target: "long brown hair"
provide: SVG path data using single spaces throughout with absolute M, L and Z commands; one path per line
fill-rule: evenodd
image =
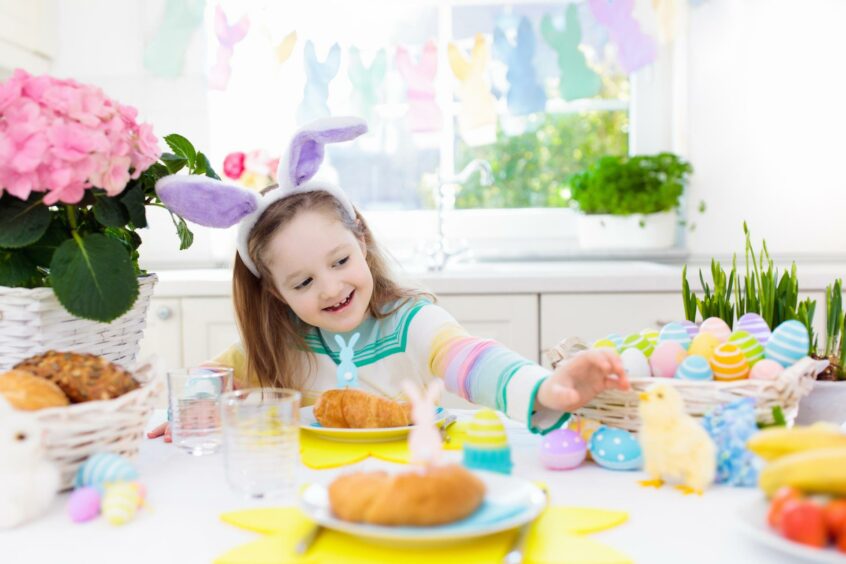
M 310 327 L 299 319 L 281 297 L 273 282 L 272 276 L 263 259 L 267 246 L 275 233 L 302 211 L 320 211 L 333 215 L 366 246 L 366 262 L 372 274 L 374 286 L 368 312 L 375 318 L 384 318 L 395 312 L 397 308 L 386 311 L 386 305 L 399 300 L 399 305 L 410 299 L 427 294 L 410 288 L 404 288 L 394 281 L 386 260 L 378 246 L 365 220 L 356 209 L 356 218 L 351 218 L 337 199 L 326 191 L 312 191 L 286 197 L 274 203 L 265 210 L 251 231 L 248 243 L 249 254 L 261 276 L 255 277 L 236 253 L 233 276 L 233 299 L 238 324 L 247 360 L 247 373 L 265 387 L 275 386 L 302 389 L 305 377 L 314 366 L 314 358 L 303 338 Z

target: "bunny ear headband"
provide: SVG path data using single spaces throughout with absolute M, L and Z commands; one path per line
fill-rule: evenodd
M 277 177 L 280 186 L 263 196 L 255 192 L 230 183 L 199 175 L 171 175 L 160 179 L 156 184 L 156 192 L 166 207 L 184 218 L 201 225 L 218 228 L 225 228 L 238 224 L 237 251 L 245 265 L 257 277 L 261 277 L 248 252 L 248 243 L 250 232 L 261 215 L 271 204 L 294 194 L 315 191 L 325 191 L 334 196 L 342 205 L 352 219 L 356 217 L 352 203 L 343 190 L 334 183 L 314 178 L 324 158 L 325 144 L 352 140 L 366 132 L 368 127 L 363 119 L 352 117 L 332 117 L 314 121 L 306 125 L 295 134 L 287 151 L 280 160 Z

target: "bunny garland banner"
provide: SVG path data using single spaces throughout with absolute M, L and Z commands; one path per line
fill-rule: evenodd
M 231 59 L 234 52 L 234 45 L 243 40 L 250 28 L 249 18 L 245 15 L 240 18 L 237 23 L 230 25 L 222 8 L 218 5 L 215 9 L 215 32 L 219 42 L 216 61 L 210 70 L 208 79 L 209 87 L 213 89 L 223 90 L 227 87 L 231 72 Z
M 651 63 L 655 60 L 657 53 L 657 48 L 653 39 L 642 32 L 632 13 L 634 5 L 634 0 L 588 0 L 592 13 L 597 20 L 608 29 L 612 42 L 616 45 L 619 62 L 624 72 L 630 74 Z
M 341 53 L 340 46 L 336 43 L 332 45 L 326 58 L 322 63 L 317 59 L 314 43 L 310 40 L 305 43 L 304 54 L 304 61 L 306 77 L 306 83 L 304 89 L 303 99 L 298 109 L 298 123 L 305 123 L 331 115 L 328 105 L 329 84 L 338 73 Z
M 171 78 L 180 76 L 184 65 L 186 52 L 195 33 L 202 23 L 206 4 L 205 0 L 167 0 L 161 22 L 152 39 L 145 49 L 144 56 L 144 67 L 157 76 Z
M 535 52 L 535 39 L 531 24 L 527 17 L 522 17 L 517 28 L 516 44 L 512 44 L 508 39 L 504 31 L 498 27 L 493 32 L 493 44 L 494 52 L 498 58 L 505 62 L 508 67 L 506 75 L 509 85 L 507 96 L 508 109 L 512 115 L 519 116 L 544 111 L 546 103 L 546 96 L 543 87 L 537 77 L 533 64 L 533 60 Z
M 593 97 L 599 93 L 601 86 L 601 78 L 588 66 L 584 55 L 579 48 L 581 37 L 580 21 L 577 7 L 571 3 L 566 10 L 565 25 L 564 31 L 556 29 L 549 14 L 544 16 L 541 23 L 541 33 L 545 41 L 557 54 L 560 71 L 559 90 L 562 98 L 569 101 L 581 98 Z
M 408 107 L 407 118 L 410 130 L 418 133 L 439 131 L 442 126 L 442 113 L 435 100 L 435 89 L 434 82 L 437 70 L 437 50 L 434 41 L 430 40 L 425 43 L 418 64 L 413 63 L 407 49 L 402 46 L 398 46 L 395 57 L 395 63 L 398 71 L 406 83 L 406 95 Z
M 339 354 L 340 360 L 337 367 L 337 388 L 358 388 L 359 386 L 357 371 L 357 367 L 354 362 L 355 351 L 354 347 L 360 337 L 360 333 L 355 333 L 350 338 L 348 344 L 341 335 L 335 334 L 335 342 L 340 346 Z
M 276 59 L 279 64 L 286 62 L 292 53 L 297 41 L 297 35 L 296 31 L 291 31 L 275 48 L 275 53 Z
M 497 117 L 495 100 L 490 90 L 487 75 L 487 69 L 490 59 L 490 48 L 483 34 L 477 32 L 469 59 L 465 59 L 459 47 L 452 43 L 448 44 L 448 60 L 455 76 L 459 82 L 459 97 L 461 101 L 461 107 L 458 117 L 461 134 L 467 144 L 473 146 L 483 145 L 495 141 Z
M 349 52 L 348 76 L 353 87 L 353 105 L 357 114 L 362 116 L 370 123 L 373 119 L 373 109 L 378 101 L 387 70 L 387 56 L 384 49 L 379 49 L 368 68 L 364 66 L 359 49 L 355 47 L 350 47 Z

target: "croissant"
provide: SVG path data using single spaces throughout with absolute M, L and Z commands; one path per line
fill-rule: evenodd
M 339 477 L 329 485 L 329 499 L 331 510 L 338 518 L 348 521 L 381 525 L 397 525 L 430 526 L 445 524 L 462 519 L 472 514 L 481 505 L 485 492 L 484 483 L 461 465 L 429 466 L 422 472 L 414 471 L 393 475 L 382 472 L 360 472 Z
M 398 402 L 355 389 L 337 389 L 324 392 L 320 395 L 314 406 L 314 416 L 322 427 L 343 428 L 377 428 L 406 426 L 411 424 L 410 404 Z

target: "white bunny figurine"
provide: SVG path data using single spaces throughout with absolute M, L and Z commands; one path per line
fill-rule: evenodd
M 355 333 L 350 338 L 349 343 L 346 343 L 341 335 L 335 335 L 335 340 L 340 348 L 339 354 L 340 361 L 337 367 L 336 379 L 338 388 L 358 388 L 357 368 L 354 362 L 354 357 L 355 353 L 354 346 L 360 337 L 360 333 Z
M 4 399 L 0 396 L 0 529 L 13 527 L 34 519 L 44 513 L 50 505 L 57 491 L 60 481 L 59 471 L 44 455 L 42 429 L 32 414 L 14 411 Z
M 422 393 L 409 380 L 402 383 L 403 389 L 412 404 L 412 417 L 414 425 L 409 435 L 409 447 L 412 463 L 426 465 L 435 465 L 439 462 L 442 451 L 442 441 L 440 433 L 435 423 L 436 401 L 439 397 L 443 387 L 441 380 L 433 380 L 429 386 L 424 389 Z

